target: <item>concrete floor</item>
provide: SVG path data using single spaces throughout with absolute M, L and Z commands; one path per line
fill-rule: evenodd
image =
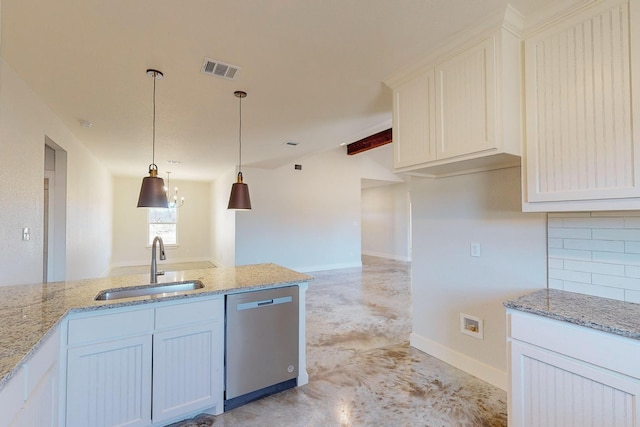
M 280 426 L 287 427 L 377 426 L 500 427 L 507 425 L 506 393 L 435 358 L 409 347 L 408 340 L 411 327 L 410 264 L 376 257 L 363 257 L 363 267 L 311 273 L 315 280 L 310 283 L 307 298 L 307 348 L 309 384 L 261 399 L 216 417 L 204 415 L 175 424 L 171 427 L 215 426 L 220 427 Z

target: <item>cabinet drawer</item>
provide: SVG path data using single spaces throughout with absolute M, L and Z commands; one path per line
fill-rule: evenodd
M 192 324 L 215 320 L 224 321 L 224 296 L 218 298 L 195 302 L 191 300 L 181 303 L 157 308 L 155 311 L 155 325 L 156 329 L 167 329 Z
M 147 333 L 152 333 L 153 329 L 153 310 L 148 309 L 146 310 L 140 310 L 126 311 L 118 313 L 92 316 L 74 319 L 69 320 L 68 329 L 68 345 L 78 345 L 93 342 L 104 341 Z

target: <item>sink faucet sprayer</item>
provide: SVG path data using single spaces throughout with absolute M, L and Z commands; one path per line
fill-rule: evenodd
M 159 273 L 157 272 L 156 251 L 156 245 L 159 241 L 160 251 L 160 260 L 166 260 L 164 246 L 162 238 L 159 236 L 155 236 L 152 245 L 152 256 L 150 274 L 150 283 L 157 283 L 157 276 L 165 273 L 161 272 Z

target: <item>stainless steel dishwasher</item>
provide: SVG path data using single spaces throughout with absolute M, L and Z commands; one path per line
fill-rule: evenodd
M 226 299 L 225 370 L 225 410 L 229 410 L 254 400 L 293 387 L 297 385 L 299 352 L 299 327 L 298 286 L 286 287 L 227 295 Z

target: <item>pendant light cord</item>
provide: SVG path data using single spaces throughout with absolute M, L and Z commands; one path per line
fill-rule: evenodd
M 239 103 L 239 171 L 241 174 L 242 154 L 242 97 L 239 97 L 240 102 Z
M 152 140 L 152 164 L 155 165 L 155 138 L 156 116 L 156 82 L 157 72 L 153 72 L 153 117 Z

